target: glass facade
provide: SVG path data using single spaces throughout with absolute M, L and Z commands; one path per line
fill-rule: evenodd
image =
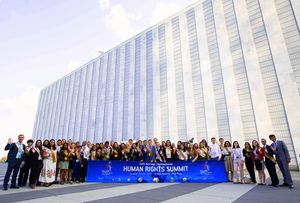
M 298 15 L 295 1 L 285 0 L 268 1 L 258 0 L 200 0 L 107 52 L 45 88 L 41 91 L 32 138 L 70 138 L 77 141 L 88 140 L 94 142 L 101 142 L 113 140 L 120 141 L 130 139 L 150 139 L 156 137 L 160 140 L 184 141 L 193 138 L 198 142 L 202 139 L 209 139 L 213 137 L 222 137 L 226 140 L 251 141 L 255 139 L 266 138 L 273 133 L 286 142 L 294 164 L 300 163 L 296 155 L 300 153 L 300 137 L 300 41 Z

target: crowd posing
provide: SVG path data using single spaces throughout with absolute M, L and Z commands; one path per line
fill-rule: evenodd
M 87 172 L 88 160 L 115 160 L 128 161 L 151 162 L 190 161 L 195 162 L 199 160 L 215 160 L 224 161 L 228 179 L 228 181 L 237 184 L 241 184 L 246 182 L 244 174 L 244 164 L 254 185 L 256 182 L 255 168 L 257 170 L 259 181 L 258 185 L 266 185 L 265 179 L 265 166 L 271 178 L 270 186 L 279 187 L 279 181 L 276 170 L 276 164 L 278 164 L 284 178 L 282 186 L 293 188 L 293 183 L 289 169 L 290 157 L 288 150 L 284 142 L 276 139 L 276 135 L 269 135 L 272 145 L 267 145 L 266 139 L 261 139 L 261 141 L 254 140 L 250 143 L 245 141 L 243 149 L 236 140 L 232 144 L 221 137 L 218 142 L 214 136 L 209 144 L 204 138 L 200 143 L 183 142 L 173 143 L 170 140 L 159 142 L 156 138 L 148 140 L 139 140 L 135 142 L 131 139 L 126 142 L 119 143 L 114 141 L 94 144 L 88 141 L 78 142 L 74 142 L 70 139 L 48 140 L 28 140 L 27 145 L 23 144 L 24 135 L 18 135 L 18 142 L 13 143 L 10 138 L 4 150 L 9 150 L 7 159 L 8 165 L 3 186 L 3 190 L 7 190 L 10 177 L 12 173 L 11 187 L 16 189 L 26 186 L 29 177 L 29 186 L 33 189 L 37 186 L 43 186 L 48 187 L 53 184 L 69 184 L 85 182 Z

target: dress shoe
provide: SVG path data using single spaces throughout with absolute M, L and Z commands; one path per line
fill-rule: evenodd
M 8 190 L 7 186 L 4 186 L 3 189 L 4 191 Z
M 9 188 L 15 189 L 19 189 L 19 187 L 17 186 L 12 186 Z
M 294 189 L 294 186 L 292 185 L 289 186 L 290 189 Z
M 35 189 L 36 185 L 34 184 L 30 184 L 30 187 L 33 189 Z
M 286 183 L 284 183 L 279 186 L 281 187 L 288 187 L 290 185 Z

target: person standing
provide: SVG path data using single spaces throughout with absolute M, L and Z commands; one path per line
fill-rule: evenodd
M 178 161 L 177 152 L 177 148 L 174 142 L 173 144 L 172 142 L 171 147 L 172 151 L 171 152 L 172 160 L 174 161 Z
M 155 156 L 156 152 L 155 151 L 156 149 L 154 145 L 152 145 L 152 140 L 150 139 L 144 143 L 143 147 L 144 161 L 147 162 L 154 162 L 155 160 Z
M 243 155 L 245 158 L 245 164 L 248 172 L 251 178 L 251 182 L 254 183 L 256 183 L 256 178 L 254 168 L 254 157 L 253 150 L 249 142 L 245 142 L 243 151 Z
M 222 155 L 221 158 L 224 159 L 224 154 L 223 153 L 225 142 L 224 138 L 219 138 L 219 145 L 221 152 Z
M 130 151 L 130 160 L 133 161 L 140 161 L 139 158 L 139 154 L 140 154 L 138 150 L 137 149 L 137 145 L 136 143 L 132 143 Z
M 265 164 L 271 179 L 272 184 L 271 182 L 270 186 L 278 187 L 279 181 L 276 171 L 276 160 L 274 158 L 274 153 L 272 149 L 271 149 L 269 145 L 267 145 L 266 140 L 267 139 L 261 139 L 261 142 L 263 146 L 265 159 Z
M 33 141 L 34 140 L 30 139 L 27 141 L 27 145 L 25 149 L 25 163 L 20 169 L 20 171 L 18 179 L 18 185 L 19 187 L 23 187 L 26 186 L 29 174 L 29 172 L 31 165 L 30 155 L 30 151 L 33 145 Z
M 189 156 L 189 160 L 193 162 L 195 162 L 198 158 L 198 150 L 199 148 L 198 143 L 193 143 L 195 144 L 190 144 L 189 151 L 188 150 Z
M 204 142 L 203 140 L 199 143 L 198 158 L 200 160 L 210 160 L 210 157 L 209 150 L 206 146 L 205 140 Z
M 188 151 L 185 149 L 183 144 L 181 143 L 179 146 L 178 150 L 177 148 L 177 156 L 179 161 L 187 161 L 188 159 Z
M 221 144 L 220 147 L 222 150 L 222 157 L 224 157 L 225 165 L 227 176 L 229 182 L 233 182 L 233 174 L 234 170 L 233 163 L 233 159 L 231 155 L 232 154 L 232 150 L 231 143 L 228 141 L 227 140 L 221 148 Z
M 129 159 L 129 153 L 127 153 L 127 148 L 125 143 L 121 143 L 120 148 L 120 153 L 121 155 L 120 160 L 124 161 L 128 161 Z
M 90 159 L 93 160 L 97 160 L 96 153 L 97 155 L 97 146 L 95 145 L 93 145 L 90 152 Z
M 78 183 L 80 183 L 81 173 L 82 163 L 83 157 L 83 153 L 81 153 L 81 146 L 77 145 L 75 148 L 75 153 L 71 155 L 73 156 L 72 160 L 73 158 L 73 166 L 72 181 Z
M 137 155 L 137 159 L 141 162 L 145 161 L 144 160 L 144 155 L 143 150 L 144 152 L 143 147 L 143 142 L 140 140 L 138 140 L 136 148 L 137 152 L 138 151 Z
M 216 143 L 216 139 L 217 138 L 213 137 L 211 139 L 211 144 L 209 144 L 209 152 L 211 159 L 220 160 L 222 156 L 220 146 Z
M 67 178 L 68 176 L 68 183 L 73 184 L 72 176 L 73 172 L 73 168 L 74 164 L 73 160 L 73 156 L 75 153 L 75 143 L 72 143 L 69 148 L 70 152 L 69 166 L 68 173 Z
M 58 139 L 56 145 L 57 157 L 60 157 L 60 151 L 62 147 L 62 146 L 66 141 L 63 139 L 64 140 Z M 58 178 L 58 174 L 60 174 L 60 163 L 59 161 L 55 162 L 57 163 L 56 167 L 55 180 L 53 183 L 53 184 L 57 184 L 59 183 Z
M 291 160 L 289 152 L 287 147 L 284 141 L 278 140 L 274 134 L 270 134 L 272 135 L 269 135 L 269 139 L 273 142 L 270 146 L 274 153 L 275 153 L 277 162 L 283 176 L 284 179 L 284 183 L 280 186 L 287 186 L 291 189 L 294 189 L 293 182 L 289 169 L 289 164 Z
M 111 147 L 110 146 L 108 141 L 106 141 L 103 148 L 103 154 L 102 152 L 103 156 L 103 160 L 108 160 L 106 161 L 110 160 Z
M 103 160 L 103 149 L 101 145 L 100 145 L 98 149 L 97 147 L 96 158 L 98 160 Z
M 30 162 L 31 164 L 29 180 L 30 187 L 33 189 L 36 187 L 37 181 L 41 170 L 43 166 L 42 153 L 42 142 L 41 140 L 37 140 L 34 147 L 31 148 L 29 153 L 30 155 Z
M 8 144 L 5 146 L 5 150 L 9 150 L 8 155 L 7 161 L 8 163 L 7 169 L 4 180 L 3 185 L 3 190 L 7 190 L 9 179 L 11 175 L 12 171 L 13 173 L 11 181 L 11 188 L 16 189 L 20 188 L 16 185 L 16 180 L 18 172 L 19 172 L 20 166 L 25 164 L 25 158 L 24 154 L 25 150 L 25 145 L 23 144 L 24 136 L 25 135 L 21 134 L 18 137 L 18 142 L 14 143 L 12 143 L 12 139 L 11 138 L 8 140 Z
M 265 182 L 264 164 L 264 160 L 263 159 L 264 155 L 264 151 L 260 146 L 257 140 L 253 140 L 252 143 L 254 157 L 255 165 L 256 169 L 258 172 L 260 183 L 257 185 L 266 185 Z
M 110 160 L 120 160 L 121 156 L 121 154 L 118 143 L 116 142 L 114 142 L 112 148 L 112 150 L 110 156 Z
M 166 141 L 166 145 L 164 153 L 166 156 L 166 162 L 168 162 L 173 161 L 172 156 L 172 151 L 171 142 L 172 141 L 168 140 Z
M 69 160 L 71 155 L 70 151 L 68 147 L 68 143 L 64 143 L 60 151 L 60 159 L 59 157 L 60 165 L 60 184 L 62 184 L 62 185 L 66 182 L 67 182 L 68 173 L 69 165 Z
M 233 144 L 232 155 L 231 155 L 233 158 L 234 172 L 234 176 L 235 182 L 234 180 L 235 185 L 237 183 L 242 184 L 244 179 L 244 159 L 243 155 L 242 150 L 240 147 L 238 142 L 236 141 L 234 141 Z
M 40 174 L 39 179 L 39 181 L 43 183 L 43 186 L 48 187 L 55 181 L 56 170 L 57 160 L 57 152 L 55 144 L 55 142 L 52 138 L 49 145 L 48 139 L 47 141 L 46 139 L 43 144 L 42 157 L 43 155 L 43 167 Z
M 156 148 L 155 152 L 156 152 L 155 156 L 156 162 L 166 162 L 166 161 L 163 148 L 161 147 L 159 142 L 157 140 L 156 142 Z
M 86 141 L 83 141 L 82 144 L 83 148 L 82 146 L 83 159 L 82 161 L 81 176 L 81 182 L 85 182 L 86 177 L 87 173 L 88 160 L 90 159 L 90 150 L 89 146 L 88 146 Z

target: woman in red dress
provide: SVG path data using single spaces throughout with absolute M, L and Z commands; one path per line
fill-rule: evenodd
M 257 185 L 266 185 L 265 182 L 264 164 L 264 152 L 263 147 L 262 149 L 256 139 L 252 141 L 253 151 L 254 156 L 256 171 L 257 169 L 259 177 L 260 183 Z

